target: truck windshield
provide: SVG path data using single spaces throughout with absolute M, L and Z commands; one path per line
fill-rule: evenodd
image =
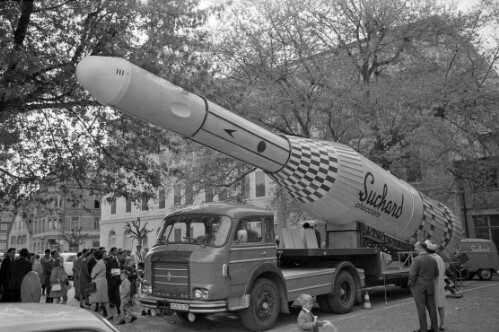
M 230 218 L 226 216 L 214 215 L 182 215 L 178 216 L 166 217 L 160 230 L 155 245 L 159 245 L 177 243 L 187 243 L 214 246 L 221 246 L 226 242 L 230 229 L 232 223 Z

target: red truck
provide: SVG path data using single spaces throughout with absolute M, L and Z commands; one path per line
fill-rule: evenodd
M 267 210 L 249 206 L 214 203 L 190 207 L 174 212 L 165 218 L 154 246 L 146 258 L 145 281 L 142 286 L 140 304 L 154 310 L 173 310 L 182 319 L 193 321 L 198 317 L 221 312 L 239 311 L 244 326 L 250 330 L 257 331 L 269 329 L 274 325 L 280 312 L 289 313 L 289 304 L 300 294 L 307 293 L 316 296 L 321 309 L 326 312 L 345 313 L 351 311 L 354 304 L 362 301 L 361 288 L 386 283 L 406 283 L 408 265 L 399 264 L 390 270 L 379 249 L 373 248 L 319 248 L 313 229 L 288 229 L 293 238 L 294 248 L 283 248 L 277 245 L 275 239 L 274 213 Z M 334 235 L 328 232 L 327 242 Z

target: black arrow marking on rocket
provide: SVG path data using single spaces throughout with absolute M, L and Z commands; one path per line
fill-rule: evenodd
M 237 130 L 229 129 L 224 129 L 225 132 L 233 138 L 234 138 L 233 133 Z

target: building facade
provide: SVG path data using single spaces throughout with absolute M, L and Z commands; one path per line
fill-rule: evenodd
M 30 252 L 33 251 L 32 230 L 31 223 L 19 213 L 17 213 L 12 224 L 12 226 L 8 236 L 9 241 L 8 248 L 15 248 L 17 253 L 21 248 L 27 248 Z
M 164 188 L 159 191 L 157 195 L 158 199 L 154 201 L 150 200 L 145 204 L 138 206 L 123 198 L 118 198 L 110 202 L 106 199 L 102 199 L 102 206 L 100 238 L 100 244 L 108 249 L 115 247 L 134 251 L 138 241 L 125 232 L 124 226 L 127 222 L 131 222 L 140 217 L 141 225 L 147 224 L 146 229 L 151 230 L 142 244 L 142 248 L 149 248 L 153 246 L 158 232 L 165 216 L 169 213 L 183 206 L 186 202 L 185 188 L 181 185 L 177 185 L 170 188 Z M 271 194 L 271 190 L 272 182 L 263 171 L 258 170 L 248 175 L 247 182 L 249 185 L 249 189 L 245 195 L 247 204 L 263 207 L 269 207 L 268 200 Z M 200 204 L 206 202 L 226 201 L 227 193 L 212 195 L 201 192 L 193 198 L 192 204 Z
M 46 249 L 57 250 L 61 252 L 72 252 L 86 248 L 99 247 L 101 203 L 99 197 L 94 197 L 84 192 L 81 195 L 82 199 L 76 204 L 68 195 L 56 190 L 50 190 L 47 195 L 51 201 L 44 207 L 35 209 L 32 220 L 32 233 L 33 251 L 37 253 L 41 253 Z M 80 190 L 75 188 L 74 191 Z
M 0 211 L 0 252 L 4 253 L 9 247 L 9 234 L 15 218 L 15 212 L 11 211 Z

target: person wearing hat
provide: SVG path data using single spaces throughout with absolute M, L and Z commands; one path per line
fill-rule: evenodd
M 426 243 L 422 242 L 416 242 L 414 246 L 416 251 L 419 253 L 413 260 L 410 268 L 409 275 L 408 285 L 414 298 L 418 315 L 420 327 L 414 332 L 423 332 L 432 331 L 434 332 L 438 330 L 437 312 L 434 294 L 435 290 L 434 283 L 435 278 L 437 278 L 439 274 L 438 266 L 436 261 L 428 255 Z M 430 318 L 431 326 L 431 330 L 428 331 L 426 315 L 426 310 L 427 308 Z
M 438 314 L 440 321 L 439 327 L 439 331 L 444 331 L 444 308 L 446 304 L 445 287 L 445 264 L 441 256 L 436 253 L 437 245 L 433 243 L 429 240 L 426 240 L 425 242 L 429 256 L 435 259 L 437 263 L 439 272 L 439 276 L 435 279 L 434 283 L 435 289 L 435 303 L 437 308 Z

